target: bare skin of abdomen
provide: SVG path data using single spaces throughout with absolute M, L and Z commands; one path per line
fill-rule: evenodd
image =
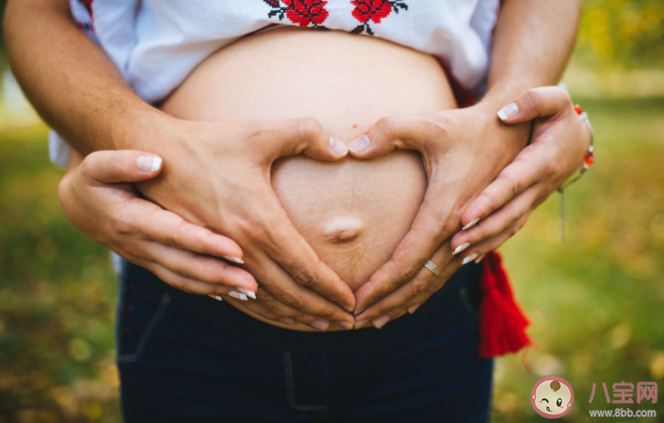
M 179 118 L 193 120 L 249 121 L 307 117 L 315 117 L 331 135 L 347 143 L 361 135 L 381 117 L 455 108 L 456 104 L 447 79 L 439 64 L 433 57 L 384 40 L 334 31 L 322 31 L 293 28 L 279 28 L 245 38 L 217 52 L 204 61 L 171 96 L 162 103 L 162 110 Z M 293 156 L 281 159 L 273 165 L 271 176 L 274 190 L 295 227 L 311 245 L 321 260 L 333 270 L 355 291 L 389 258 L 410 227 L 424 196 L 427 180 L 419 153 L 411 151 L 396 151 L 376 160 L 364 161 L 349 157 L 337 162 L 322 162 L 303 156 Z M 244 308 L 239 301 L 229 300 L 232 305 L 258 319 L 274 325 L 297 330 L 314 330 L 302 324 L 286 325 L 269 321 Z

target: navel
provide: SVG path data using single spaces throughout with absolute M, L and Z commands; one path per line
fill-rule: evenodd
M 336 217 L 325 222 L 323 231 L 324 235 L 330 242 L 337 243 L 349 242 L 357 238 L 364 228 L 364 224 L 360 219 L 352 217 Z

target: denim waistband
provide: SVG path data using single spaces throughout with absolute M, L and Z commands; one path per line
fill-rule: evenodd
M 355 346 L 360 347 L 370 344 L 384 344 L 433 326 L 445 326 L 446 309 L 461 301 L 469 310 L 470 315 L 474 314 L 473 305 L 477 305 L 479 293 L 478 281 L 481 269 L 479 265 L 469 264 L 460 269 L 412 315 L 407 314 L 389 323 L 379 330 L 371 327 L 358 330 L 327 332 L 310 332 L 291 330 L 267 324 L 240 311 L 226 302 L 220 302 L 206 296 L 186 293 L 167 284 L 146 269 L 125 261 L 120 276 L 122 284 L 132 284 L 134 289 L 139 289 L 153 293 L 160 297 L 167 292 L 171 298 L 169 307 L 176 307 L 178 312 L 184 312 L 218 332 L 223 332 L 224 336 L 231 336 L 264 348 L 282 349 L 291 347 L 295 344 L 307 348 L 313 348 L 338 345 L 346 348 Z M 126 288 L 122 286 L 121 293 Z

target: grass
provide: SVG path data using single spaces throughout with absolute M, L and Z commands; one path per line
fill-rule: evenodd
M 593 169 L 567 192 L 567 240 L 562 244 L 558 237 L 559 223 L 557 194 L 535 212 L 522 232 L 502 248 L 519 298 L 534 322 L 530 331 L 539 348 L 528 355 L 531 371 L 523 367 L 520 355 L 497 360 L 493 422 L 542 421 L 533 411 L 528 399 L 533 384 L 543 375 L 554 374 L 567 378 L 576 393 L 576 404 L 563 421 L 589 422 L 587 408 L 612 409 L 617 406 L 606 403 L 600 389 L 592 405 L 587 403 L 593 383 L 662 381 L 664 377 L 664 329 L 661 324 L 664 295 L 664 98 L 631 100 L 577 99 L 589 113 L 596 130 L 597 162 Z M 81 235 L 65 218 L 57 200 L 57 185 L 62 174 L 48 162 L 45 127 L 0 131 L 0 422 L 115 422 L 120 420 L 112 327 L 117 288 L 106 250 Z M 631 409 L 655 409 L 664 416 L 663 400 L 654 405 L 632 404 Z

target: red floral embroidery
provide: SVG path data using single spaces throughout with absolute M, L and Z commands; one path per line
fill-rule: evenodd
M 352 14 L 361 24 L 354 28 L 351 32 L 355 34 L 361 33 L 365 31 L 370 35 L 374 35 L 369 22 L 372 21 L 377 24 L 380 24 L 382 19 L 386 18 L 393 10 L 398 14 L 400 9 L 408 11 L 408 6 L 404 1 L 398 0 L 351 0 L 351 2 L 355 7 Z
M 329 14 L 326 8 L 327 0 L 263 0 L 273 8 L 268 14 L 268 17 L 278 16 L 280 22 L 286 16 L 292 23 L 297 24 L 302 27 L 307 27 L 311 24 L 315 27 L 321 27 L 323 22 L 328 18 Z M 285 3 L 286 7 L 281 6 L 281 2 Z

